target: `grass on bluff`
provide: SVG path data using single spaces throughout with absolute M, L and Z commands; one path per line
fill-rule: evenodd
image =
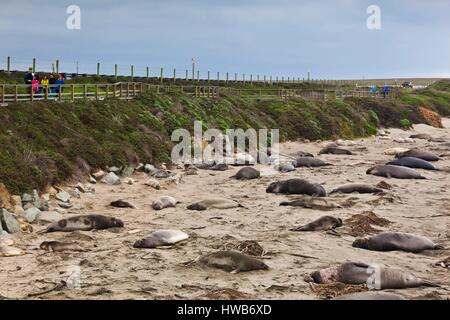
M 14 103 L 0 109 L 0 179 L 12 193 L 18 194 L 33 189 L 43 190 L 49 185 L 60 183 L 69 179 L 84 177 L 96 169 L 114 165 L 126 165 L 141 162 L 159 163 L 168 161 L 173 144 L 170 140 L 171 131 L 180 128 L 185 128 L 192 132 L 194 120 L 202 120 L 204 129 L 213 128 L 224 130 L 234 128 L 268 128 L 279 128 L 281 140 L 294 140 L 300 138 L 315 139 L 355 138 L 374 134 L 378 126 L 402 127 L 407 119 L 410 123 L 422 123 L 426 121 L 417 109 L 419 105 L 446 115 L 450 114 L 450 92 L 441 91 L 442 85 L 437 83 L 435 87 L 403 95 L 396 100 L 380 100 L 368 98 L 348 98 L 343 101 L 313 102 L 300 99 L 286 100 L 260 100 L 243 96 L 227 95 L 214 99 L 197 98 L 179 93 L 164 95 L 146 93 L 131 101 L 112 99 L 97 101 Z

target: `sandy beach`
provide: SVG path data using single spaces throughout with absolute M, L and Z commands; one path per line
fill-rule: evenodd
M 355 238 L 345 227 L 338 229 L 339 235 L 322 232 L 291 232 L 290 228 L 304 224 L 325 215 L 347 219 L 354 215 L 369 211 L 392 222 L 387 227 L 373 226 L 377 229 L 406 232 L 427 236 L 438 243 L 450 248 L 450 181 L 448 172 L 419 170 L 428 180 L 408 180 L 388 179 L 365 174 L 368 167 L 390 161 L 393 157 L 382 152 L 391 147 L 413 148 L 417 147 L 439 154 L 449 153 L 440 143 L 417 139 L 412 143 L 397 143 L 393 139 L 409 137 L 412 133 L 428 133 L 434 137 L 450 137 L 450 119 L 443 119 L 444 130 L 417 124 L 412 131 L 388 128 L 390 140 L 383 140 L 378 137 L 355 140 L 355 145 L 346 147 L 353 151 L 355 155 L 321 155 L 321 159 L 331 162 L 334 166 L 319 168 L 299 168 L 289 173 L 274 172 L 269 166 L 257 165 L 263 176 L 258 180 L 240 181 L 230 179 L 240 168 L 235 166 L 224 172 L 199 170 L 197 175 L 185 176 L 177 186 L 161 179 L 162 189 L 156 190 L 144 185 L 149 176 L 142 172 L 133 175 L 134 185 L 109 186 L 101 183 L 94 184 L 95 193 L 82 193 L 80 199 L 72 198 L 73 208 L 67 210 L 64 216 L 94 213 L 117 217 L 124 221 L 125 228 L 89 232 L 36 234 L 46 225 L 33 224 L 34 232 L 12 235 L 17 247 L 28 251 L 27 255 L 0 258 L 0 297 L 15 299 L 27 298 L 32 299 L 324 299 L 303 278 L 308 273 L 350 260 L 383 264 L 410 271 L 419 276 L 442 284 L 442 288 L 419 288 L 387 291 L 397 293 L 407 298 L 422 299 L 448 299 L 450 295 L 450 270 L 434 264 L 450 255 L 450 250 L 428 251 L 418 254 L 402 252 L 375 252 L 351 247 Z M 384 180 L 393 187 L 383 195 L 371 194 L 333 194 L 325 199 L 330 202 L 350 205 L 328 211 L 279 206 L 280 202 L 297 198 L 293 196 L 268 194 L 265 190 L 272 181 L 299 178 L 322 184 L 328 192 L 340 185 L 359 182 L 375 185 Z M 234 247 L 245 240 L 256 240 L 265 250 L 264 262 L 269 266 L 269 270 L 231 274 L 217 269 L 183 264 L 203 254 Z M 133 242 L 158 229 L 179 229 L 189 234 L 189 239 L 170 248 L 154 249 L 134 249 Z M 222 210 L 188 211 L 186 205 L 212 196 L 236 200 L 246 208 Z M 48 240 L 74 240 L 90 251 L 84 252 L 51 253 L 38 249 L 41 242 Z M 302 150 L 316 154 L 326 142 L 287 142 L 282 145 L 281 152 L 289 154 Z M 152 202 L 162 195 L 170 195 L 182 202 L 177 207 L 156 211 L 151 208 Z M 68 272 L 75 269 L 80 271 L 80 288 L 55 288 L 58 284 L 67 280 Z M 134 204 L 137 209 L 121 209 L 109 207 L 109 202 L 122 198 Z M 450 168 L 450 156 L 436 163 L 438 168 Z M 50 199 L 50 211 L 56 210 L 57 204 L 55 199 Z

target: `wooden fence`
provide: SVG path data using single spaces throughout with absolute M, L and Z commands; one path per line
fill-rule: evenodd
M 41 86 L 10 84 L 0 84 L 0 103 L 31 101 L 44 101 L 48 100 L 59 101 L 73 101 L 81 99 L 96 100 L 103 100 L 109 98 L 115 98 L 127 100 L 132 99 L 144 92 L 152 92 L 158 94 L 181 93 L 197 97 L 210 98 L 217 98 L 221 96 L 228 95 L 252 97 L 260 99 L 272 99 L 276 98 L 283 99 L 304 98 L 302 99 L 324 101 L 349 97 L 362 97 L 385 98 L 381 93 L 373 93 L 366 89 L 354 90 L 339 90 L 335 89 L 331 90 L 326 89 L 320 90 L 294 89 L 269 88 L 249 89 L 242 89 L 218 86 L 171 85 L 157 85 L 139 82 L 120 82 L 112 84 L 70 84 Z M 394 88 L 389 94 L 388 98 L 396 97 L 397 92 Z

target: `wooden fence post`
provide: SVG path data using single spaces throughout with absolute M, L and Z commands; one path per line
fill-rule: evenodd
M 115 64 L 115 78 L 117 81 L 118 73 L 118 66 L 119 65 Z
M 176 80 L 176 70 L 174 67 L 173 72 L 173 81 L 175 84 Z
M 33 72 L 36 72 L 36 58 L 33 58 L 32 62 L 32 66 Z
M 98 102 L 99 98 L 99 84 L 97 84 L 95 85 L 96 89 L 96 99 Z
M 100 63 L 97 63 L 97 70 L 96 72 L 97 78 L 100 74 Z
M 133 81 L 134 75 L 134 65 L 131 65 L 131 78 Z
M 207 81 L 209 85 L 210 82 L 210 71 L 208 71 L 207 74 Z
M 56 60 L 56 73 L 59 74 L 59 60 Z
M 188 76 L 189 72 L 186 68 L 185 80 L 188 81 L 188 80 L 189 74 Z
M 76 85 L 72 84 L 72 93 L 71 91 L 72 95 L 71 93 L 72 101 L 75 101 L 75 86 Z
M 84 88 L 84 99 L 87 99 L 87 86 L 85 83 Z
M 2 104 L 5 103 L 5 85 L 2 85 L 1 88 L 2 88 L 1 101 Z
M 16 103 L 18 100 L 18 85 L 15 85 L 15 97 L 14 99 Z M 27 87 L 28 90 L 32 92 L 31 86 L 29 90 Z
M 7 73 L 9 74 L 11 70 L 11 60 L 10 56 L 7 56 L 7 67 L 6 65 Z
M 149 68 L 147 65 L 146 70 L 146 77 L 148 81 L 149 78 Z
M 160 70 L 160 82 L 163 83 L 164 79 L 163 78 L 163 74 L 164 70 L 162 67 Z

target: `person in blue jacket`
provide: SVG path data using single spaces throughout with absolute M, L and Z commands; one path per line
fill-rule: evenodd
M 55 82 L 55 85 L 64 85 L 65 81 L 64 83 L 64 79 L 61 73 L 60 75 L 59 73 L 58 78 Z M 54 91 L 55 93 L 59 93 L 59 91 L 60 87 L 58 86 L 56 87 L 55 87 Z M 63 92 L 64 88 L 65 87 L 61 87 L 61 93 Z
M 383 95 L 385 99 L 388 95 L 390 90 L 388 86 L 386 84 L 383 88 Z

